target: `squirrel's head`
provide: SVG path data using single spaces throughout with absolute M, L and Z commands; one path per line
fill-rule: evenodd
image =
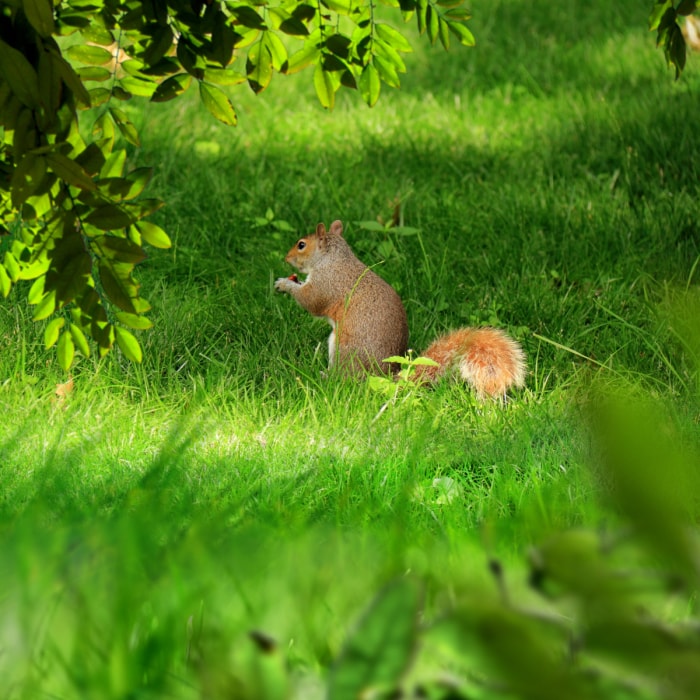
M 285 257 L 285 261 L 302 272 L 309 272 L 319 262 L 319 258 L 325 254 L 333 244 L 334 240 L 342 239 L 343 224 L 337 219 L 331 225 L 328 232 L 322 222 L 318 224 L 314 233 L 299 239 Z
M 331 225 L 329 230 L 327 231 L 323 223 L 319 223 L 316 228 L 316 232 L 311 236 L 316 238 L 320 247 L 324 249 L 328 247 L 330 241 L 333 237 L 342 238 L 343 228 L 341 220 L 336 220 Z

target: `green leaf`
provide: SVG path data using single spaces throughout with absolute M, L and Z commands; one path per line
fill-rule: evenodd
M 417 644 L 417 619 L 420 606 L 421 594 L 418 584 L 410 578 L 402 578 L 392 584 L 377 596 L 347 640 L 335 665 L 330 672 L 328 694 L 329 700 L 354 700 L 370 695 L 372 690 L 397 688 L 403 675 L 411 660 Z
M 349 69 L 348 63 L 334 54 L 326 52 L 324 53 L 320 64 L 323 70 L 331 74 L 338 73 Z M 339 81 L 334 80 L 334 85 Z M 332 77 L 337 78 L 337 75 Z
M 121 207 L 115 204 L 106 204 L 93 210 L 83 219 L 88 223 L 97 228 L 104 231 L 114 230 L 124 228 L 132 224 L 136 219 Z
M 93 20 L 90 24 L 84 27 L 80 28 L 80 34 L 86 42 L 99 45 L 104 47 L 109 46 L 114 43 L 115 39 L 111 31 L 104 26 L 100 25 L 97 21 Z
M 133 124 L 128 118 L 125 112 L 120 109 L 110 106 L 109 111 L 116 125 L 126 140 L 134 146 L 140 146 L 140 141 L 137 130 Z
M 127 101 L 131 99 L 133 95 L 122 87 L 119 80 L 112 88 L 112 98 L 116 99 L 120 101 Z
M 307 22 L 311 20 L 316 16 L 317 10 L 317 6 L 301 2 L 292 10 L 292 16 L 304 22 Z
M 49 262 L 48 257 L 42 256 L 20 269 L 18 280 L 29 280 L 36 279 L 45 274 L 48 269 Z
M 146 258 L 146 254 L 141 247 L 125 238 L 111 235 L 104 235 L 93 239 L 94 244 L 99 253 L 102 258 L 107 258 L 114 261 L 132 264 L 137 264 L 141 262 Z
M 37 305 L 33 315 L 33 320 L 36 321 L 42 320 L 48 318 L 56 309 L 57 303 L 55 290 L 48 291 Z
M 143 241 L 154 247 L 163 249 L 170 248 L 172 244 L 169 237 L 162 228 L 148 221 L 140 221 L 135 224 L 143 239 Z
M 123 174 L 127 155 L 125 149 L 120 149 L 120 150 L 112 152 L 107 158 L 100 172 L 101 177 L 106 178 L 115 177 L 119 177 Z
M 449 27 L 448 22 L 441 18 L 439 18 L 439 38 L 443 47 L 446 51 L 449 50 L 450 44 Z
M 151 40 L 142 55 L 142 58 L 145 65 L 150 66 L 154 65 L 163 58 L 173 45 L 173 33 L 171 27 L 166 24 L 164 25 L 157 25 L 153 33 Z
M 102 82 L 111 78 L 112 74 L 108 69 L 97 66 L 86 66 L 88 67 L 79 68 L 77 71 L 78 76 L 84 81 L 91 81 Z
M 107 317 L 101 302 L 100 296 L 92 286 L 87 286 L 76 301 L 77 307 L 81 313 L 81 317 L 88 317 L 100 321 L 107 322 Z
M 37 108 L 40 103 L 39 81 L 36 71 L 32 65 L 22 53 L 0 40 L 0 75 L 10 87 L 12 92 L 22 104 L 33 109 Z
M 146 300 L 140 297 L 136 296 L 132 300 L 136 315 L 137 314 L 142 314 L 146 313 L 152 309 L 150 303 Z
M 99 322 L 93 320 L 90 325 L 90 333 L 92 337 L 98 344 L 98 355 L 103 358 L 112 347 L 114 342 L 114 326 L 111 324 L 103 321 Z
M 90 97 L 90 107 L 96 107 L 105 104 L 111 99 L 112 95 L 111 90 L 105 87 L 98 87 L 87 90 Z
M 328 8 L 338 13 L 338 14 L 347 15 L 351 14 L 353 8 L 353 4 L 352 0 L 322 0 L 322 4 Z
M 381 87 L 379 74 L 377 68 L 371 63 L 365 66 L 360 77 L 359 84 L 360 92 L 365 102 L 371 107 L 375 105 L 379 97 Z
M 91 103 L 90 95 L 80 79 L 72 67 L 61 55 L 51 52 L 50 55 L 60 74 L 63 81 L 70 91 L 75 95 L 76 99 L 84 105 L 89 107 Z
M 309 31 L 306 25 L 299 18 L 292 16 L 282 21 L 279 28 L 285 34 L 293 36 L 309 36 Z
M 439 367 L 439 363 L 432 359 L 427 357 L 418 357 L 410 361 L 410 364 L 417 366 L 430 366 Z
M 99 266 L 99 276 L 104 290 L 111 302 L 115 304 L 120 309 L 129 313 L 136 314 L 137 310 L 134 303 L 138 293 L 138 288 L 131 278 L 130 274 L 126 274 L 114 265 L 106 261 L 100 261 Z
M 44 37 L 50 37 L 54 30 L 53 3 L 49 0 L 23 0 L 23 5 L 25 14 L 30 23 L 39 34 Z
M 5 252 L 4 261 L 4 268 L 7 272 L 12 282 L 17 282 L 20 276 L 20 269 L 19 264 L 12 252 L 8 250 Z
M 321 54 L 320 50 L 314 41 L 309 40 L 305 43 L 304 48 L 293 54 L 289 59 L 285 72 L 288 74 L 293 74 L 298 72 L 312 64 L 316 63 Z
M 436 9 L 432 5 L 428 5 L 426 12 L 426 27 L 429 39 L 434 45 L 438 37 L 439 27 L 439 15 Z
M 681 0 L 681 1 L 676 9 L 677 14 L 682 16 L 686 16 L 692 14 L 696 10 L 697 4 L 697 0 Z
M 253 29 L 265 29 L 265 23 L 259 14 L 251 7 L 247 5 L 242 5 L 237 7 L 231 8 L 231 12 L 235 16 L 239 23 L 246 27 Z
M 325 42 L 325 47 L 331 52 L 342 59 L 348 59 L 350 52 L 350 47 L 352 43 L 351 39 L 341 34 L 336 33 L 329 36 Z
M 154 102 L 161 102 L 168 101 L 177 97 L 186 91 L 189 87 L 192 79 L 190 73 L 181 73 L 168 78 L 157 87 L 151 99 Z
M 397 72 L 406 73 L 406 66 L 401 56 L 393 47 L 382 40 L 377 39 L 375 42 L 376 55 L 390 62 L 396 71 Z
M 140 97 L 151 98 L 158 87 L 156 83 L 150 80 L 143 79 L 128 75 L 119 79 L 119 84 L 123 89 L 136 96 Z
M 8 296 L 11 290 L 12 283 L 6 271 L 4 266 L 0 266 L 0 291 L 5 299 Z
M 454 22 L 448 22 L 449 30 L 456 36 L 457 36 L 461 45 L 469 47 L 473 47 L 476 43 L 473 35 L 469 29 L 465 25 Z
M 15 208 L 19 209 L 24 202 L 35 192 L 41 183 L 46 173 L 46 160 L 41 156 L 37 156 L 30 153 L 25 155 L 13 173 L 10 185 L 12 204 Z
M 280 38 L 272 32 L 268 31 L 263 34 L 263 40 L 270 54 L 272 65 L 275 70 L 280 71 L 287 61 L 288 57 L 286 48 Z
M 674 8 L 670 6 L 663 15 L 660 20 L 658 28 L 657 41 L 657 46 L 664 44 L 668 47 L 669 31 L 672 27 L 677 27 L 677 15 Z
M 377 221 L 371 220 L 367 220 L 365 221 L 355 221 L 354 224 L 359 227 L 367 231 L 373 232 L 386 233 L 387 227 L 381 224 Z
M 109 113 L 105 111 L 95 120 L 92 130 L 92 135 L 95 140 L 99 142 L 101 150 L 106 156 L 111 153 L 114 146 L 116 131 L 114 123 Z
M 244 82 L 247 80 L 246 76 L 234 70 L 226 69 L 209 68 L 204 71 L 204 80 L 209 83 L 222 86 L 234 86 Z
M 250 88 L 257 94 L 266 88 L 269 84 L 272 78 L 272 58 L 268 47 L 261 39 L 249 49 L 246 64 L 246 71 Z
M 38 144 L 37 139 L 38 138 L 33 111 L 27 108 L 22 108 L 19 113 L 15 124 L 12 142 L 15 158 L 19 160 L 27 151 L 34 150 Z
M 381 80 L 390 86 L 396 88 L 400 87 L 400 81 L 395 67 L 387 61 L 379 56 L 374 56 L 373 64 L 376 68 Z
M 113 56 L 111 52 L 102 47 L 84 44 L 77 44 L 66 49 L 66 55 L 73 60 L 78 62 L 95 66 L 103 65 L 113 60 Z
M 403 52 L 411 52 L 412 48 L 410 44 L 403 35 L 390 25 L 383 23 L 376 23 L 374 28 L 378 36 L 392 46 L 395 50 Z
M 212 58 L 216 61 L 224 68 L 231 63 L 236 40 L 240 38 L 227 22 L 226 17 L 220 10 L 216 15 L 211 37 L 212 47 Z
M 407 357 L 403 356 L 392 356 L 383 359 L 383 362 L 399 364 L 403 365 L 418 364 L 417 362 L 411 360 Z M 438 362 L 433 364 L 438 365 Z
M 44 334 L 44 340 L 45 348 L 49 349 L 55 345 L 58 340 L 60 331 L 63 327 L 65 323 L 65 319 L 62 317 L 55 318 L 46 326 Z
M 46 161 L 49 168 L 60 178 L 68 184 L 82 189 L 91 191 L 95 189 L 96 185 L 92 179 L 78 163 L 59 153 L 55 152 L 49 152 L 46 156 Z
M 237 123 L 237 116 L 234 108 L 230 100 L 221 89 L 213 85 L 200 81 L 200 97 L 204 105 L 213 116 L 220 121 L 230 126 L 235 126 Z
M 163 200 L 152 198 L 147 198 L 134 202 L 127 202 L 122 205 L 122 208 L 136 221 L 150 215 L 151 214 L 161 208 L 164 204 Z
M 425 33 L 427 24 L 427 12 L 429 8 L 426 0 L 419 0 L 417 6 L 416 19 L 419 33 L 421 36 Z
M 136 339 L 134 335 L 125 329 L 117 326 L 115 327 L 116 335 L 116 341 L 118 346 L 124 355 L 131 361 L 137 363 L 141 363 L 142 359 L 142 351 L 137 339 Z
M 444 20 L 461 21 L 465 21 L 471 19 L 471 14 L 466 8 L 460 7 L 447 10 L 443 15 Z
M 184 36 L 181 36 L 177 44 L 176 55 L 183 68 L 194 77 L 198 79 L 202 78 L 206 63 L 205 59 L 195 47 L 191 46 Z
M 58 111 L 61 105 L 61 101 L 63 89 L 62 79 L 57 66 L 53 60 L 49 51 L 44 50 L 39 54 L 38 73 L 38 77 L 40 96 L 42 104 L 45 110 L 45 116 L 47 120 L 47 128 L 58 121 Z
M 74 300 L 83 290 L 88 283 L 88 277 L 92 270 L 92 260 L 89 254 L 83 249 L 73 256 L 66 259 L 60 268 L 55 271 L 51 269 L 50 274 L 58 305 L 62 306 Z M 50 279 L 47 275 L 47 285 Z
M 144 6 L 147 3 L 135 2 L 128 5 L 124 3 L 125 12 L 120 18 L 119 24 L 122 30 L 132 30 L 137 31 L 143 28 L 144 20 Z M 153 4 L 149 1 L 147 5 L 149 9 L 153 9 Z
M 68 371 L 73 363 L 75 351 L 75 348 L 72 335 L 68 331 L 64 330 L 61 334 L 59 340 L 58 340 L 57 353 L 59 364 L 64 371 Z
M 654 6 L 649 16 L 649 29 L 654 31 L 658 27 L 661 19 L 668 9 L 672 9 L 672 4 L 671 0 L 659 0 Z
M 333 73 L 325 70 L 320 62 L 316 67 L 314 74 L 314 86 L 319 100 L 323 107 L 333 110 L 335 98 L 335 93 L 340 84 L 339 79 L 335 78 Z
M 670 28 L 666 48 L 666 53 L 668 61 L 675 66 L 676 70 L 675 76 L 677 80 L 685 66 L 686 60 L 686 44 L 680 28 L 676 23 Z
M 90 352 L 89 345 L 86 337 L 80 327 L 74 323 L 70 325 L 69 330 L 74 344 L 84 357 L 90 357 Z
M 113 199 L 118 200 L 130 200 L 140 195 L 149 183 L 153 174 L 153 168 L 149 167 L 138 168 L 128 173 L 125 177 L 109 178 L 98 182 L 98 188 Z
M 116 315 L 117 320 L 123 325 L 136 330 L 146 330 L 153 327 L 153 323 L 147 318 L 143 316 L 124 312 L 117 312 Z
M 165 57 L 152 66 L 146 66 L 136 58 L 125 62 L 121 65 L 125 72 L 138 77 L 155 78 L 155 79 L 173 75 L 182 72 L 182 67 L 175 57 Z

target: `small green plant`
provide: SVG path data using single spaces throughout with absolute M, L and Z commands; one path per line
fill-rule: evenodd
M 250 219 L 251 225 L 254 229 L 265 229 L 269 228 L 276 232 L 285 233 L 295 231 L 294 227 L 286 220 L 278 218 L 273 210 L 268 207 L 264 216 L 257 216 Z
M 393 377 L 381 376 L 371 376 L 368 380 L 369 385 L 373 391 L 383 394 L 395 397 L 398 393 L 407 388 L 416 386 L 412 378 L 416 372 L 416 369 L 421 366 L 439 366 L 437 362 L 426 357 L 420 357 L 412 358 L 410 355 L 405 357 L 401 356 L 392 356 L 382 361 L 388 363 L 397 364 L 402 367 Z

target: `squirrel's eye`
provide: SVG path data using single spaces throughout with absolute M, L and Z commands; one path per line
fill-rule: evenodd
M 298 242 L 297 247 L 299 251 L 303 250 L 306 246 L 306 242 L 302 240 Z

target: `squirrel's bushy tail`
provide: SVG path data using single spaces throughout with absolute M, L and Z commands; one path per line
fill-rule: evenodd
M 525 355 L 520 345 L 500 329 L 485 327 L 483 328 L 463 328 L 447 334 L 439 338 L 430 345 L 423 355 L 437 362 L 439 366 L 419 366 L 413 379 L 418 382 L 433 382 L 452 368 L 456 368 L 463 380 L 473 387 L 478 396 L 504 396 L 508 388 L 523 386 L 526 372 Z

